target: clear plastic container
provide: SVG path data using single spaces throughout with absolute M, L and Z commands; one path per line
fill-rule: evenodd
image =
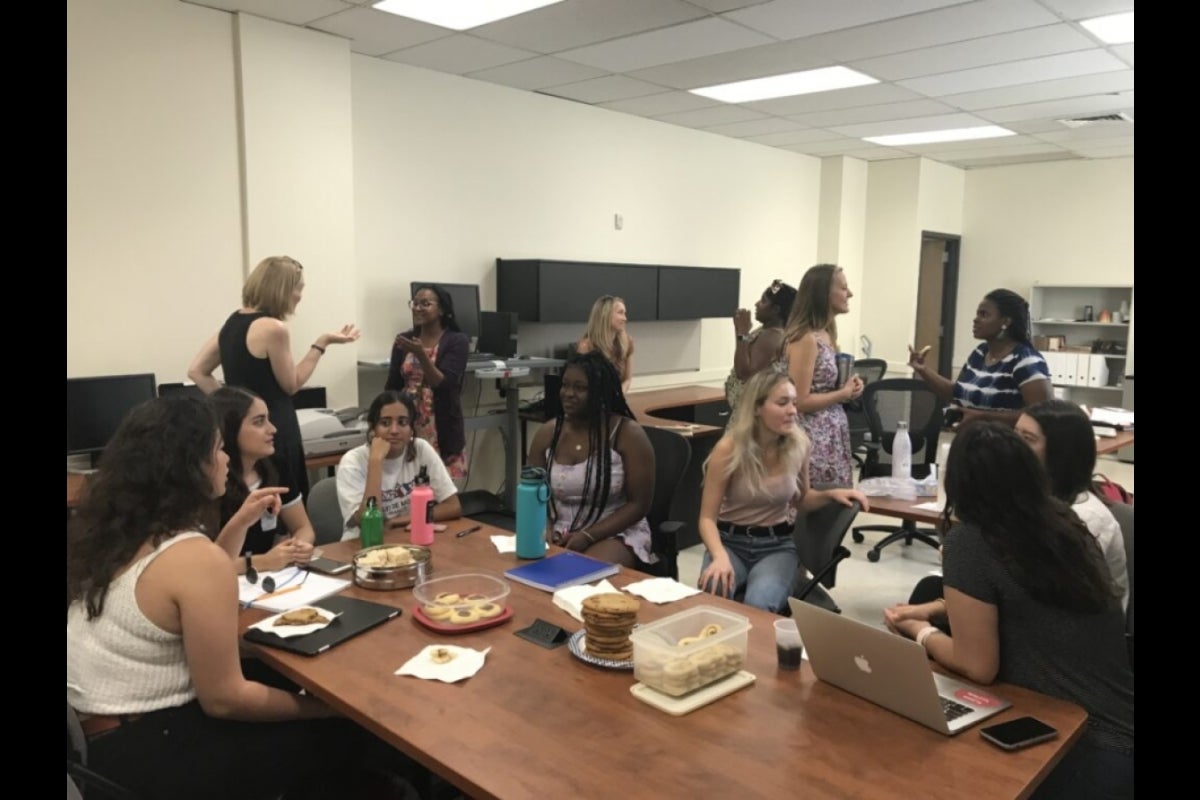
M 629 636 L 634 646 L 634 675 L 639 682 L 668 695 L 678 697 L 708 685 L 738 671 L 745 662 L 750 624 L 748 618 L 710 606 L 698 606 L 638 628 Z M 718 628 L 714 633 L 710 626 Z
M 506 599 L 510 592 L 510 585 L 501 577 L 488 573 L 465 573 L 437 577 L 422 581 L 413 587 L 413 597 L 424 606 L 441 606 L 451 610 L 466 609 L 485 604 L 493 604 L 504 606 Z M 445 602 L 447 598 L 457 595 L 458 600 L 450 602 Z

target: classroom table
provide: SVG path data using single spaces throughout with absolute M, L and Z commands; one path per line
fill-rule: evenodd
M 252 647 L 264 661 L 367 729 L 448 780 L 472 798 L 615 797 L 709 797 L 780 798 L 806 794 L 823 797 L 1013 798 L 1027 796 L 1082 732 L 1087 714 L 1077 706 L 1013 686 L 995 685 L 991 690 L 1014 703 L 996 722 L 1031 713 L 1059 730 L 1058 739 L 1011 754 L 986 744 L 974 729 L 949 738 L 817 680 L 806 662 L 798 673 L 777 670 L 771 614 L 705 594 L 661 606 L 642 601 L 639 619 L 643 624 L 697 605 L 710 604 L 748 617 L 752 625 L 745 669 L 758 677 L 752 685 L 685 716 L 673 717 L 631 696 L 632 672 L 596 668 L 573 657 L 565 646 L 548 650 L 512 635 L 540 618 L 573 632 L 582 626 L 551 603 L 551 594 L 511 581 L 513 618 L 496 628 L 454 636 L 435 634 L 412 620 L 412 591 L 378 592 L 351 586 L 348 595 L 403 608 L 403 615 L 311 659 L 260 645 Z M 501 531 L 488 527 L 460 539 L 453 534 L 473 523 L 465 520 L 453 522 L 432 547 L 435 576 L 482 570 L 500 573 L 518 562 L 513 554 L 498 554 L 488 536 Z M 472 678 L 453 684 L 395 676 L 393 672 L 425 646 L 435 642 L 490 649 L 485 666 Z M 348 541 L 324 547 L 326 556 L 349 560 L 357 545 Z M 619 587 L 647 576 L 624 568 L 609 581 Z M 248 609 L 240 615 L 243 628 L 266 614 Z M 404 541 L 392 532 L 387 541 Z

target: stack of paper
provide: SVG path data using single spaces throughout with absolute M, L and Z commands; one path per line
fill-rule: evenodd
M 1134 412 L 1123 408 L 1107 407 L 1098 407 L 1091 410 L 1091 420 L 1094 425 L 1101 425 L 1121 429 L 1134 427 Z
M 239 576 L 239 600 L 241 604 L 274 612 L 281 612 L 313 604 L 346 588 L 350 582 L 311 572 L 306 572 L 296 567 L 290 567 L 273 573 L 259 573 L 259 580 L 253 584 L 249 583 L 244 576 Z M 272 595 L 264 592 L 262 584 L 267 575 L 273 578 L 277 590 Z

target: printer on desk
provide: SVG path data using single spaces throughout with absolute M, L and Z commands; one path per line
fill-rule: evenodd
M 354 420 L 348 423 L 341 421 L 347 414 L 326 408 L 313 409 L 309 408 L 296 410 L 305 457 L 313 457 L 345 452 L 364 443 L 367 426 L 365 420 Z

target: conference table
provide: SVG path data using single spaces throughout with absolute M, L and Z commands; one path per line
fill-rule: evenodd
M 1087 714 L 1077 706 L 1016 687 L 997 684 L 991 690 L 1014 703 L 996 722 L 1031 713 L 1059 730 L 1058 739 L 1011 754 L 984 743 L 974 730 L 949 738 L 817 680 L 806 662 L 798 673 L 777 670 L 771 614 L 706 594 L 659 606 L 643 600 L 638 621 L 645 623 L 706 603 L 748 617 L 752 625 L 745 668 L 758 678 L 752 685 L 684 716 L 673 717 L 634 698 L 632 672 L 594 667 L 575 658 L 565 646 L 547 650 L 512 634 L 541 618 L 572 632 L 582 626 L 551 603 L 551 594 L 511 581 L 512 619 L 496 628 L 452 636 L 433 633 L 412 620 L 412 591 L 379 592 L 351 586 L 346 595 L 403 608 L 402 615 L 312 658 L 269 647 L 248 645 L 269 665 L 474 798 L 711 796 L 748 798 L 916 796 L 942 798 L 1026 797 L 1081 734 Z M 435 576 L 483 570 L 498 574 L 517 563 L 514 554 L 499 554 L 488 536 L 504 532 L 488 526 L 461 539 L 453 536 L 472 522 L 455 520 L 432 547 Z M 484 667 L 470 679 L 453 684 L 396 676 L 392 673 L 427 645 L 436 643 L 490 649 Z M 327 557 L 349 560 L 358 544 L 349 540 L 323 548 Z M 609 580 L 619 588 L 647 576 L 624 569 Z M 252 608 L 241 612 L 242 629 L 267 615 Z M 404 541 L 393 532 L 388 542 Z

